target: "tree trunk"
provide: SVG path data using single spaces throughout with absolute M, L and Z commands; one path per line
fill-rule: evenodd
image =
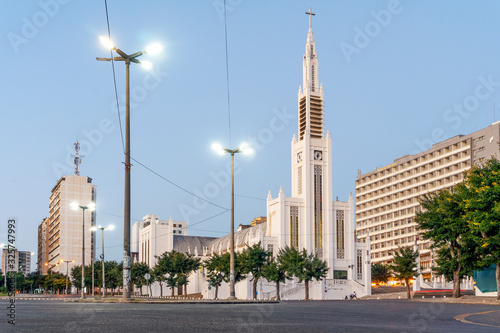
M 411 298 L 410 287 L 409 279 L 407 278 L 405 278 L 406 287 L 407 291 L 407 299 L 410 299 Z
M 140 286 L 139 290 L 140 288 L 140 295 L 142 296 L 143 295 L 142 290 L 142 286 Z
M 306 280 L 305 281 L 305 300 L 309 300 L 309 284 L 308 282 L 310 281 Z
M 453 294 L 453 298 L 459 298 L 461 297 L 460 286 L 461 282 L 461 278 L 459 275 L 459 273 L 460 269 L 458 269 L 453 272 L 453 281 L 454 287 Z
M 152 288 L 151 284 L 149 284 L 149 288 L 150 294 L 149 292 L 149 297 L 152 297 Z
M 171 289 L 172 289 L 171 294 L 172 297 L 174 297 L 174 288 L 176 288 L 172 286 Z
M 218 287 L 220 286 L 215 286 L 215 299 L 219 298 L 218 297 Z
M 280 283 L 278 282 L 276 282 L 276 300 L 280 300 Z
M 254 278 L 253 283 L 253 300 L 256 300 L 257 297 L 256 292 L 258 291 L 256 291 L 258 280 L 259 279 Z
M 497 300 L 500 300 L 500 261 L 498 261 L 496 265 L 496 273 L 497 291 Z
M 162 285 L 161 281 L 159 281 L 160 287 L 160 297 L 164 296 L 162 294 Z
M 186 297 L 188 296 L 187 289 L 187 285 L 188 284 L 184 285 L 184 293 Z

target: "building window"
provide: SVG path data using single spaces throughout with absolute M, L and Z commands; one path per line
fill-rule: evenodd
M 299 166 L 297 172 L 297 177 L 298 193 L 299 195 L 302 194 L 302 166 Z
M 315 242 L 315 250 L 317 255 L 322 259 L 322 165 L 315 165 L 314 168 L 314 214 L 315 230 L 314 228 L 315 236 L 314 240 Z
M 267 252 L 269 252 L 272 258 L 273 256 L 274 258 L 274 245 L 272 244 L 268 244 L 267 248 Z
M 345 279 L 346 281 L 347 277 L 347 270 L 334 270 L 334 279 Z
M 299 231 L 299 210 L 298 206 L 290 206 L 290 237 L 291 237 L 290 241 L 291 247 L 296 248 L 294 249 L 299 249 L 299 235 L 298 237 Z
M 362 250 L 357 249 L 357 280 L 362 280 L 363 278 L 363 271 L 362 254 Z
M 344 219 L 344 211 L 342 210 L 337 210 L 336 213 L 336 233 L 337 233 L 336 237 L 337 243 L 337 258 L 340 259 L 345 259 L 345 251 L 344 232 L 345 234 L 344 227 L 345 224 Z

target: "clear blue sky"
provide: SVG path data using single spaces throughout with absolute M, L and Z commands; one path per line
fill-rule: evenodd
M 390 163 L 397 157 L 428 148 L 430 143 L 483 128 L 494 121 L 493 106 L 500 94 L 499 47 L 500 43 L 499 2 L 443 1 L 267 1 L 227 0 L 232 147 L 256 137 L 256 154 L 252 159 L 237 155 L 236 196 L 236 224 L 248 224 L 254 217 L 266 215 L 266 198 L 269 189 L 275 198 L 281 185 L 290 196 L 290 142 L 297 129 L 297 91 L 302 82 L 302 61 L 309 19 L 304 13 L 310 6 L 317 15 L 313 19 L 313 28 L 319 56 L 319 78 L 325 89 L 326 128 L 333 136 L 333 195 L 344 201 L 353 191 L 358 168 L 364 173 Z M 67 158 L 77 137 L 83 142 L 81 174 L 90 176 L 98 187 L 98 224 L 114 224 L 118 227 L 106 237 L 109 259 L 121 260 L 123 224 L 123 154 L 110 63 L 96 61 L 96 57 L 110 56 L 100 44 L 97 36 L 107 33 L 104 1 L 43 0 L 39 1 L 1 0 L 2 10 L 0 28 L 1 92 L 0 133 L 2 161 L 0 165 L 0 243 L 6 241 L 7 217 L 17 217 L 21 226 L 17 231 L 18 249 L 37 251 L 37 226 L 48 213 L 50 191 L 63 173 L 72 173 Z M 132 107 L 132 156 L 176 184 L 204 196 L 219 206 L 230 208 L 230 189 L 221 175 L 228 168 L 229 156 L 215 155 L 209 146 L 216 141 L 229 148 L 224 25 L 220 0 L 192 1 L 142 1 L 108 0 L 112 40 L 126 53 L 138 52 L 154 41 L 164 44 L 162 56 L 142 56 L 156 65 L 153 74 L 131 64 Z M 132 172 L 132 217 L 136 220 L 147 214 L 158 214 L 161 219 L 190 220 L 190 235 L 223 236 L 229 232 L 229 212 L 198 223 L 225 210 L 204 204 L 135 163 Z M 121 110 L 124 111 L 125 72 L 124 63 L 115 63 Z M 219 186 L 212 178 L 219 174 Z

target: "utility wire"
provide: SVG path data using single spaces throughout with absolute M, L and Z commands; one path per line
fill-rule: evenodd
M 122 144 L 123 153 L 125 154 L 125 150 L 124 143 L 123 133 L 121 117 L 119 105 L 119 100 L 118 96 L 116 79 L 115 68 L 113 57 L 113 51 L 111 48 L 110 52 L 110 56 L 111 60 L 113 77 L 115 94 L 116 104 L 119 122 L 120 132 Z M 108 0 L 105 0 L 105 7 L 107 24 L 108 34 L 108 38 L 111 42 L 111 39 L 109 19 L 107 1 Z
M 226 8 L 226 0 L 224 0 L 224 16 L 225 38 L 225 44 L 226 66 L 226 72 L 227 94 L 228 114 L 229 136 L 229 146 L 231 150 L 232 148 L 231 135 L 231 118 L 230 97 L 229 81 L 228 56 L 228 46 L 227 29 Z
M 170 180 L 148 167 L 134 158 L 131 157 L 131 159 L 152 173 L 176 187 L 187 193 L 191 194 L 193 196 L 210 204 L 224 210 L 224 212 L 230 210 L 226 208 L 216 204 L 199 196 L 192 192 L 184 188 Z

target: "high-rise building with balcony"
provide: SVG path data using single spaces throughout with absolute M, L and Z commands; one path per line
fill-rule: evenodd
M 408 155 L 395 159 L 393 163 L 368 173 L 358 175 L 356 182 L 356 233 L 359 240 L 364 243 L 370 236 L 372 262 L 392 263 L 393 253 L 399 246 L 404 247 L 417 244 L 420 254 L 424 277 L 429 277 L 432 262 L 431 243 L 418 237 L 415 220 L 416 213 L 420 208 L 419 199 L 425 194 L 451 188 L 463 180 L 463 173 L 472 166 L 493 156 L 500 157 L 499 145 L 500 139 L 500 121 L 485 128 L 468 135 L 459 135 L 433 145 L 430 149 L 414 155 Z

